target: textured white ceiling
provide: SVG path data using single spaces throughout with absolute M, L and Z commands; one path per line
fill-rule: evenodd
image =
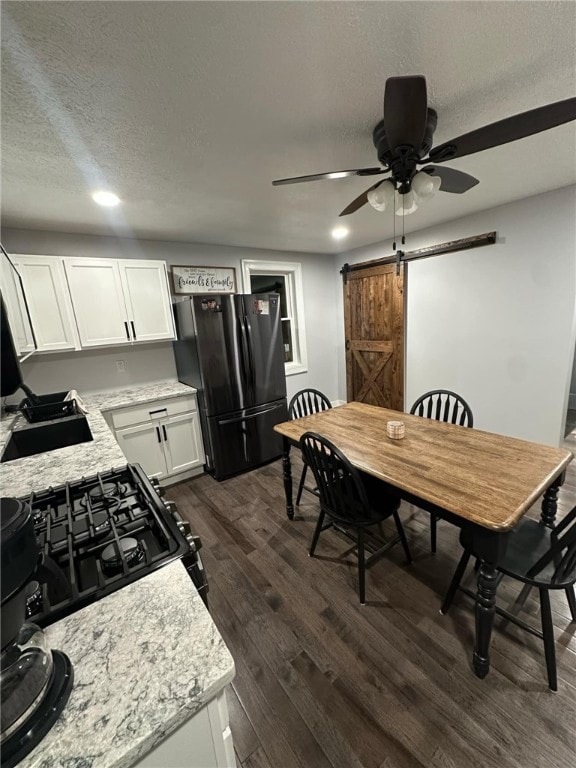
M 439 113 L 435 144 L 495 120 L 576 94 L 576 3 L 569 2 L 2 2 L 2 209 L 4 225 L 111 234 L 111 228 L 142 237 L 304 251 L 335 252 L 391 237 L 392 217 L 367 207 L 340 221 L 337 214 L 371 182 L 356 178 L 272 188 L 271 179 L 378 164 L 370 133 L 382 115 L 384 80 L 395 74 L 425 74 L 430 103 Z M 573 122 L 539 135 L 449 163 L 478 177 L 481 183 L 464 195 L 440 194 L 405 221 L 408 232 L 513 200 L 576 182 L 576 134 Z M 114 190 L 124 201 L 117 214 L 95 206 L 89 194 L 97 186 Z M 342 243 L 332 241 L 329 230 L 342 221 L 351 227 L 350 237 Z

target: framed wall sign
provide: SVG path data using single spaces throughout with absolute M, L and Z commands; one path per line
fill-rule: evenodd
M 190 266 L 171 265 L 171 272 L 174 294 L 181 295 L 181 294 L 212 293 L 219 294 L 236 293 L 237 289 L 236 282 L 235 268 Z

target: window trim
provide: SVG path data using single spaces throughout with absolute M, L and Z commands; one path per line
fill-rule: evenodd
M 241 260 L 244 291 L 251 294 L 251 275 L 273 275 L 284 276 L 292 326 L 293 347 L 296 354 L 296 360 L 285 363 L 285 372 L 286 376 L 304 373 L 308 371 L 303 292 L 302 271 L 301 262 L 290 262 L 250 260 Z

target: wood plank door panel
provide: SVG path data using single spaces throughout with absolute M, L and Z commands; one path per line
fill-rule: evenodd
M 403 267 L 400 274 L 396 276 L 396 265 L 382 265 L 346 273 L 344 283 L 344 304 L 346 347 L 347 401 L 356 401 L 397 410 L 404 410 L 404 326 Z

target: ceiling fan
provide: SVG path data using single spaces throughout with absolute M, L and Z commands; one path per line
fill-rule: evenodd
M 438 191 L 462 194 L 480 182 L 475 177 L 453 168 L 439 166 L 440 163 L 475 153 L 526 137 L 576 119 L 576 97 L 550 104 L 512 116 L 469 132 L 433 148 L 432 142 L 437 123 L 437 112 L 428 106 L 426 80 L 422 75 L 389 77 L 385 83 L 384 102 L 384 118 L 374 127 L 373 140 L 381 167 L 376 167 L 330 172 L 276 180 L 271 184 L 279 185 L 356 176 L 371 176 L 389 174 L 387 178 L 379 181 L 352 201 L 339 215 L 344 216 L 355 212 L 369 201 L 377 210 L 384 210 L 394 204 L 396 192 L 400 197 L 400 206 L 396 213 L 409 213 L 416 208 L 416 200 L 430 198 Z

